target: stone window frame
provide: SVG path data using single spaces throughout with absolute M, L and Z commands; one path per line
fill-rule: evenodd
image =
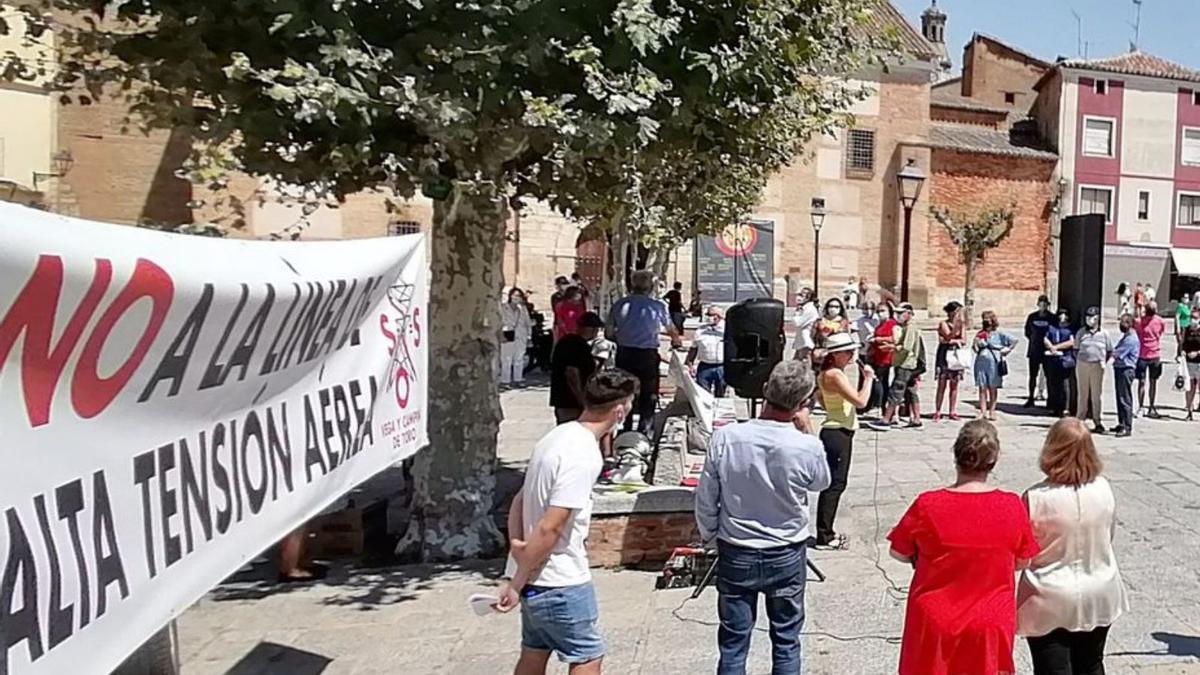
M 1094 190 L 1107 192 L 1109 196 L 1107 205 L 1108 207 L 1104 225 L 1109 226 L 1113 224 L 1113 213 L 1115 208 L 1116 188 L 1110 185 L 1084 184 L 1078 184 L 1077 201 L 1077 215 L 1088 215 L 1095 212 L 1090 211 L 1085 213 L 1082 211 L 1084 190 Z
M 844 156 L 846 178 L 871 178 L 875 175 L 877 148 L 877 130 L 868 128 L 854 128 L 846 130 L 846 142 Z M 855 138 L 856 134 L 861 139 L 869 138 L 869 149 L 860 141 L 856 144 Z
M 1198 221 L 1196 215 L 1193 215 L 1193 223 L 1187 224 L 1181 222 L 1183 215 L 1183 201 L 1185 197 L 1192 198 L 1200 202 L 1200 195 L 1200 191 L 1193 191 L 1181 190 L 1177 192 L 1177 214 L 1174 225 L 1179 228 L 1190 229 L 1200 229 L 1200 221 Z M 1192 207 L 1193 213 L 1200 209 L 1200 203 Z
M 419 221 L 409 220 L 394 220 L 387 223 L 387 236 L 401 236 L 413 234 L 418 234 L 422 231 Z
M 1187 161 L 1185 157 L 1185 149 L 1188 144 L 1188 136 L 1189 132 L 1196 133 L 1195 142 L 1200 144 L 1200 127 L 1182 126 L 1180 134 L 1180 152 L 1179 163 L 1183 166 L 1200 166 L 1200 160 L 1194 161 Z
M 1140 222 L 1146 222 L 1150 221 L 1152 192 L 1148 190 L 1138 190 L 1137 194 L 1136 215 L 1136 219 Z M 1142 209 L 1143 201 L 1143 196 L 1145 199 L 1145 210 Z
M 1084 115 L 1083 120 L 1080 151 L 1083 156 L 1092 157 L 1111 158 L 1115 158 L 1117 149 L 1116 147 L 1117 127 L 1118 122 L 1117 118 L 1094 115 Z M 1103 153 L 1089 152 L 1087 148 L 1088 121 L 1104 122 L 1109 124 L 1109 130 L 1108 153 Z

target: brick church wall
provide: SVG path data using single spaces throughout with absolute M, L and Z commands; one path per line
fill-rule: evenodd
M 1011 204 L 1015 205 L 1016 217 L 1012 233 L 999 247 L 989 252 L 976 274 L 976 312 L 991 309 L 1003 316 L 1018 316 L 1027 311 L 1044 288 L 1047 276 L 1053 268 L 1049 255 L 1054 161 L 935 149 L 932 156 L 931 199 L 934 206 L 969 213 L 988 206 Z M 929 282 L 931 289 L 930 307 L 937 307 L 953 298 L 961 301 L 964 270 L 957 257 L 957 250 L 943 229 L 935 223 L 930 226 L 928 244 L 930 253 Z

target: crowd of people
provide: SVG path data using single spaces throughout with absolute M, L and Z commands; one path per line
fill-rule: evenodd
M 900 674 L 1014 673 L 1013 651 L 1017 635 L 1026 639 L 1036 673 L 1103 673 L 1104 648 L 1110 626 L 1129 608 L 1112 543 L 1116 504 L 1089 431 L 1082 421 L 1068 416 L 1050 427 L 1038 461 L 1045 478 L 1019 495 L 995 488 L 988 482 L 1002 452 L 995 426 L 984 418 L 964 424 L 953 446 L 954 482 L 918 495 L 888 535 L 892 555 L 915 569 L 908 595 L 898 668 Z M 717 550 L 718 673 L 745 673 L 760 595 L 764 598 L 772 650 L 772 673 L 803 673 L 800 637 L 805 618 L 806 559 L 811 546 L 808 493 L 817 492 L 816 538 L 837 536 L 831 526 L 848 464 L 829 461 L 829 443 L 844 444 L 857 426 L 855 413 L 874 387 L 872 370 L 854 387 L 843 370 L 859 347 L 849 336 L 834 334 L 826 345 L 828 366 L 817 375 L 806 360 L 784 360 L 773 369 L 763 389 L 764 405 L 758 419 L 722 427 L 712 435 L 695 498 L 696 523 L 702 539 Z M 617 368 L 596 373 L 583 386 L 584 409 L 576 420 L 558 426 L 538 442 L 509 515 L 510 557 L 495 609 L 506 612 L 521 608 L 522 633 L 517 674 L 544 673 L 551 654 L 557 654 L 574 675 L 600 673 L 605 647 L 585 543 L 590 524 L 591 488 L 601 467 L 600 439 L 615 431 L 635 408 L 640 379 Z M 816 391 L 828 405 L 819 436 L 814 436 L 809 409 Z
M 1114 335 L 1103 327 L 1099 307 L 1086 308 L 1079 329 L 1065 307 L 1054 311 L 1044 295 L 1018 335 L 1002 328 L 995 312 L 983 311 L 975 329 L 960 302 L 947 303 L 937 327 L 932 373 L 937 385 L 931 422 L 958 421 L 962 381 L 970 374 L 978 391 L 975 419 L 962 425 L 953 448 L 955 482 L 919 495 L 888 535 L 892 556 L 913 566 L 898 667 L 901 674 L 1012 673 L 1015 637 L 1025 637 L 1036 673 L 1102 673 L 1106 633 L 1128 604 L 1113 548 L 1115 501 L 1091 437 L 1104 432 L 1102 385 L 1110 368 L 1115 381 L 1118 436 L 1130 435 L 1138 416 L 1159 417 L 1157 383 L 1163 373 L 1163 338 L 1169 330 L 1152 298 L 1135 313 L 1123 314 Z M 918 386 L 929 370 L 924 338 L 908 303 L 870 302 L 848 292 L 820 304 L 809 288 L 796 298 L 794 357 L 777 364 L 764 386 L 759 418 L 714 432 L 696 492 L 696 519 L 701 538 L 718 552 L 715 586 L 719 595 L 718 673 L 744 673 L 760 593 L 765 598 L 774 673 L 802 672 L 799 635 L 804 623 L 805 565 L 809 549 L 845 550 L 849 539 L 835 528 L 861 418 L 875 432 L 924 426 Z M 554 347 L 551 392 L 557 427 L 535 446 L 523 486 L 511 510 L 509 574 L 496 606 L 500 611 L 522 610 L 522 651 L 517 673 L 542 673 L 552 652 L 571 665 L 571 673 L 598 673 L 605 649 L 584 544 L 590 517 L 590 490 L 600 471 L 601 446 L 620 427 L 649 432 L 657 406 L 660 335 L 681 346 L 683 317 L 680 287 L 654 298 L 655 280 L 649 272 L 633 274 L 629 295 L 614 304 L 606 320 L 585 307 L 564 330 Z M 1001 455 L 993 421 L 1012 355 L 1024 341 L 1030 372 L 1025 406 L 1034 406 L 1044 380 L 1047 411 L 1061 418 L 1049 430 L 1038 463 L 1046 478 L 1019 495 L 996 489 L 988 480 Z M 724 313 L 718 307 L 707 307 L 685 360 L 696 381 L 719 397 L 723 395 Z M 1189 417 L 1193 415 L 1200 372 L 1200 309 L 1183 300 L 1173 315 Z M 819 493 L 811 528 L 808 493 Z M 567 303 L 580 295 L 566 288 L 560 300 Z M 607 357 L 595 347 L 611 340 Z

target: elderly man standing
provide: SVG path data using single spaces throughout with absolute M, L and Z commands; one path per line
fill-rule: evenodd
M 691 369 L 692 375 L 701 386 L 719 399 L 725 396 L 726 385 L 723 366 L 725 325 L 722 310 L 712 305 L 706 312 L 707 324 L 696 331 L 691 348 L 687 356 L 686 363 Z
M 821 492 L 830 486 L 831 477 L 821 442 L 802 431 L 802 408 L 812 395 L 815 379 L 807 361 L 785 360 L 773 369 L 763 391 L 765 404 L 759 419 L 723 427 L 713 435 L 696 495 L 695 511 L 700 535 L 707 542 L 716 539 L 719 556 L 717 564 L 719 674 L 743 674 L 756 619 L 759 594 L 764 594 L 772 644 L 772 674 L 802 673 L 800 635 L 804 619 L 804 599 L 809 516 L 808 491 Z
M 671 322 L 666 304 L 652 296 L 656 279 L 650 270 L 638 270 L 632 274 L 630 288 L 631 294 L 614 303 L 608 318 L 608 336 L 617 343 L 616 367 L 632 374 L 639 379 L 640 387 L 635 407 L 638 417 L 637 431 L 648 434 L 655 414 L 660 375 L 659 334 L 664 330 L 670 335 L 672 347 L 682 346 L 680 333 Z M 624 430 L 633 429 L 632 415 L 625 420 Z

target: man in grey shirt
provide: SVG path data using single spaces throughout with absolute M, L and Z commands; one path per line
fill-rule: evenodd
M 1090 416 L 1094 424 L 1093 432 L 1101 434 L 1106 431 L 1101 422 L 1102 407 L 1101 403 L 1105 366 L 1115 347 L 1109 335 L 1101 326 L 1100 307 L 1092 306 L 1085 311 L 1085 323 L 1075 336 L 1077 355 L 1076 377 L 1077 381 L 1077 403 L 1076 412 L 1080 420 L 1086 420 Z
M 800 432 L 797 417 L 813 392 L 815 378 L 807 362 L 786 359 L 773 369 L 763 392 L 765 404 L 759 419 L 724 427 L 713 435 L 696 495 L 696 515 L 700 534 L 706 542 L 716 539 L 719 556 L 716 575 L 720 624 L 718 635 L 720 657 L 718 673 L 744 673 L 760 593 L 765 596 L 772 643 L 773 673 L 802 673 L 799 636 L 803 623 L 809 512 L 808 491 L 819 492 L 830 486 L 830 474 L 822 445 L 816 437 Z

